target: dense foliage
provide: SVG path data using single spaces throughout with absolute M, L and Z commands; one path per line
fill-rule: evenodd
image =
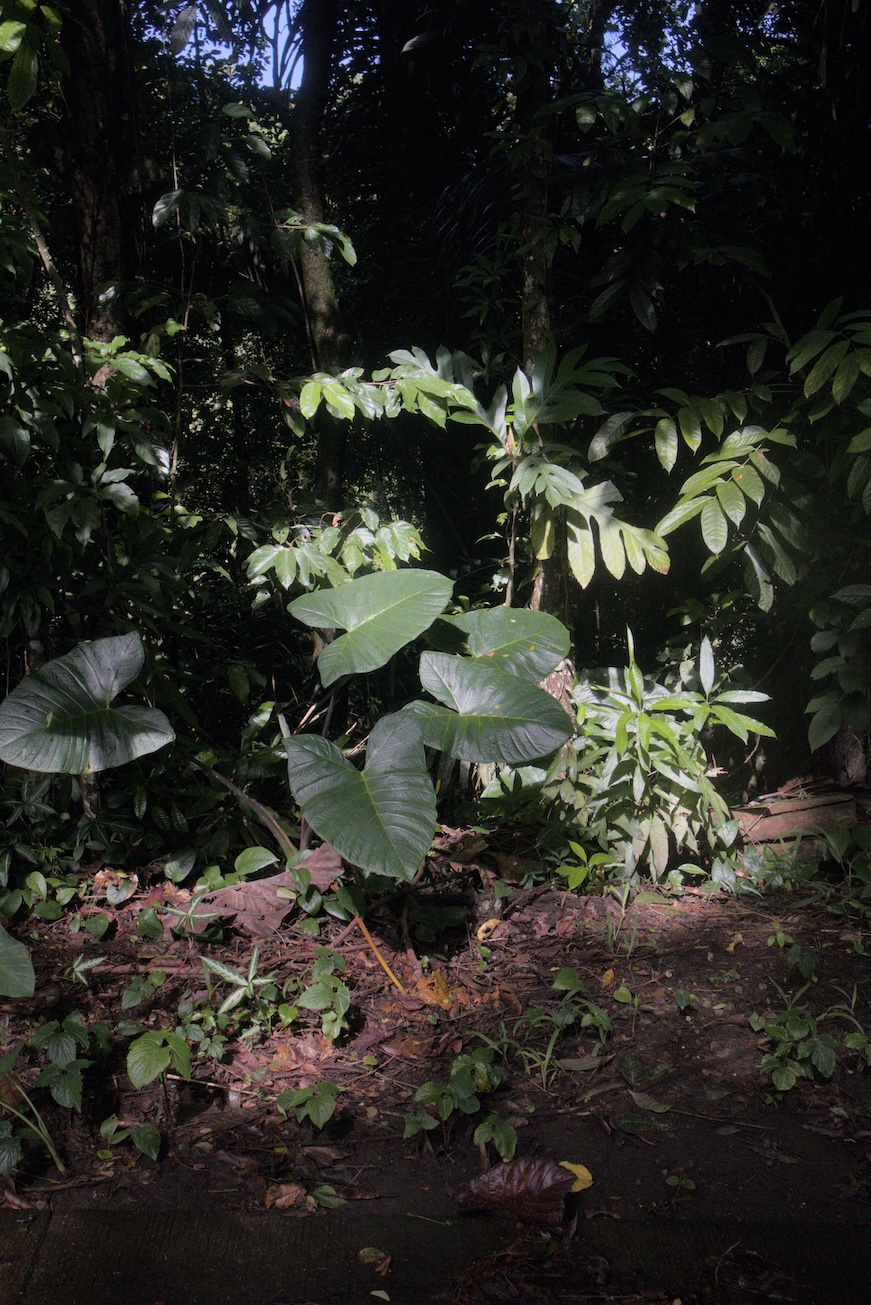
M 343 837 L 328 774 L 312 800 L 304 772 L 322 763 L 364 803 L 391 747 L 430 794 L 421 743 L 488 771 L 491 811 L 532 814 L 560 857 L 570 841 L 620 880 L 727 863 L 734 836 L 727 801 L 817 763 L 845 778 L 865 779 L 869 722 L 871 347 L 866 139 L 870 116 L 868 6 L 667 1 L 651 8 L 560 0 L 351 0 L 127 5 L 118 0 L 1 0 L 0 286 L 0 620 L 9 689 L 86 640 L 133 639 L 146 655 L 131 690 L 174 745 L 65 767 L 14 750 L 0 718 L 5 814 L 0 873 L 3 913 L 62 910 L 85 855 L 128 866 L 164 858 L 168 876 L 214 887 L 239 851 L 269 835 L 283 853 L 307 838 L 283 781 L 338 847 Z M 506 748 L 479 733 L 505 686 L 491 670 L 500 606 L 546 614 L 571 635 L 572 662 L 513 667 L 518 719 L 539 725 Z M 386 630 L 379 578 L 393 575 L 430 605 L 423 620 Z M 410 846 L 372 871 L 410 877 L 435 813 L 428 796 Z M 418 692 L 414 643 L 441 614 L 419 672 L 432 701 L 399 712 Z M 536 679 L 551 674 L 557 702 L 530 706 Z M 373 731 L 365 770 L 347 760 Z M 757 721 L 729 705 L 765 701 Z M 781 756 L 758 745 L 775 727 Z M 91 771 L 131 761 L 96 784 Z

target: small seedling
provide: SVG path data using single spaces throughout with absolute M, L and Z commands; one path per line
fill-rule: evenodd
M 293 1111 L 298 1123 L 307 1119 L 319 1130 L 323 1128 L 335 1112 L 338 1094 L 344 1089 L 327 1081 L 321 1081 L 313 1085 L 297 1090 L 286 1090 L 278 1095 L 277 1104 L 282 1113 L 287 1114 Z
M 768 1017 L 753 1013 L 749 1019 L 750 1026 L 757 1032 L 763 1031 L 774 1045 L 774 1051 L 764 1054 L 760 1067 L 763 1073 L 769 1074 L 775 1088 L 780 1092 L 791 1090 L 800 1078 L 813 1078 L 815 1072 L 826 1078 L 831 1077 L 836 1067 L 837 1043 L 830 1035 L 818 1033 L 817 1022 L 806 1008 L 798 1007 L 797 1002 L 810 985 L 806 984 L 790 1000 L 776 983 L 786 1008 L 778 1014 Z
M 509 1161 L 514 1157 L 517 1143 L 517 1134 L 515 1128 L 495 1114 L 490 1114 L 476 1129 L 473 1135 L 473 1142 L 480 1147 L 485 1147 L 487 1143 L 492 1143 L 502 1161 Z
M 311 984 L 296 999 L 296 1007 L 321 1012 L 321 1025 L 323 1034 L 332 1040 L 337 1039 L 348 1027 L 346 1015 L 350 1005 L 350 991 L 340 976 L 345 972 L 346 964 L 342 956 L 328 948 L 319 948 L 313 968 Z M 287 1007 L 287 1013 L 291 1012 L 293 1008 Z
M 692 993 L 685 989 L 679 987 L 675 989 L 674 996 L 676 1004 L 681 1014 L 692 1008 L 693 1004 L 699 1002 L 696 994 Z
M 111 1161 L 114 1157 L 110 1149 L 129 1138 L 140 1152 L 154 1160 L 158 1157 L 161 1144 L 161 1135 L 156 1126 L 148 1122 L 133 1124 L 121 1123 L 116 1115 L 111 1115 L 100 1124 L 100 1134 L 108 1146 L 98 1151 L 98 1158 Z
M 694 1181 L 686 1176 L 682 1169 L 674 1173 L 667 1173 L 665 1177 L 666 1185 L 672 1190 L 671 1204 L 675 1205 L 686 1201 L 696 1189 L 696 1185 Z

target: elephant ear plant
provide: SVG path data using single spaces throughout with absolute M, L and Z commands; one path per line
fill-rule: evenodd
M 27 676 L 0 705 L 0 762 L 43 773 L 77 774 L 83 785 L 96 773 L 154 752 L 176 737 L 168 719 L 158 710 L 137 705 L 115 705 L 113 700 L 141 672 L 144 656 L 140 637 L 134 632 L 82 644 Z M 34 971 L 26 948 L 0 928 L 0 994 L 14 997 L 31 995 L 34 990 Z
M 569 652 L 569 636 L 564 626 L 550 615 L 502 607 L 445 617 L 453 583 L 434 571 L 387 571 L 353 580 L 335 589 L 302 596 L 289 605 L 290 614 L 313 628 L 345 631 L 326 646 L 317 663 L 325 688 L 344 676 L 375 670 L 442 618 L 466 653 L 424 652 L 420 659 L 420 682 L 434 701 L 419 701 L 381 719 L 370 733 L 364 768 L 359 771 L 333 742 L 319 736 L 284 737 L 290 788 L 308 824 L 347 861 L 365 872 L 410 882 L 431 844 L 436 824 L 436 798 L 425 760 L 424 746 L 472 763 L 501 762 L 518 764 L 547 756 L 566 743 L 573 726 L 567 714 L 538 684 Z

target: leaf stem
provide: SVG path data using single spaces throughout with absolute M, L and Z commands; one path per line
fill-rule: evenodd
M 401 994 L 405 995 L 406 990 L 390 968 L 371 935 L 359 915 L 355 914 L 354 921 L 359 927 L 364 937 L 370 946 L 377 960 L 389 978 L 397 988 Z

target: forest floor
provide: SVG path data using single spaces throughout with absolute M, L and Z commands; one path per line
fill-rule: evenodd
M 455 1199 L 498 1155 L 473 1141 L 474 1129 L 493 1113 L 517 1131 L 517 1157 L 583 1165 L 594 1182 L 577 1200 L 582 1220 L 779 1220 L 785 1223 L 871 1225 L 871 987 L 866 950 L 871 950 L 867 917 L 842 886 L 815 879 L 802 890 L 735 897 L 716 892 L 640 893 L 624 908 L 612 897 L 585 897 L 547 887 L 515 888 L 493 904 L 494 871 L 479 838 L 448 833 L 414 909 L 366 916 L 375 944 L 405 991 L 392 983 L 360 929 L 327 918 L 316 937 L 294 916 L 268 937 L 260 935 L 258 973 L 280 983 L 309 975 L 319 948 L 330 947 L 342 958 L 351 999 L 348 1031 L 334 1042 L 322 1034 L 320 1014 L 304 1009 L 290 1026 L 262 1024 L 257 1037 L 227 1042 L 221 1059 L 195 1058 L 190 1082 L 173 1072 L 136 1091 L 124 1071 L 126 1045 L 86 1069 L 82 1113 L 59 1108 L 35 1082 L 46 1055 L 26 1050 L 14 1071 L 38 1106 L 68 1169 L 61 1176 L 37 1143 L 27 1143 L 22 1163 L 0 1187 L 1 1203 L 17 1209 L 279 1210 L 288 1218 L 328 1219 L 337 1202 L 362 1202 L 440 1222 L 459 1217 Z M 100 904 L 112 925 L 101 939 L 70 930 L 69 920 L 26 922 L 37 977 L 37 998 L 0 1003 L 0 1055 L 42 1023 L 80 1011 L 86 1023 L 130 1019 L 149 1029 L 175 1029 L 181 1002 L 217 1007 L 233 985 L 204 979 L 203 955 L 245 975 L 256 939 L 230 926 L 219 943 L 194 936 L 144 938 L 136 923 L 156 895 L 145 886 L 116 909 Z M 407 1137 L 406 1119 L 423 1108 L 414 1096 L 424 1081 L 449 1087 L 456 1058 L 488 1048 L 505 1079 L 481 1095 L 477 1114 L 454 1109 L 445 1122 Z M 278 1094 L 327 1081 L 339 1088 L 334 1114 L 321 1130 L 276 1108 Z M 159 1127 L 163 1142 L 156 1160 L 100 1135 L 100 1123 L 114 1113 L 122 1126 L 147 1121 Z M 780 1047 L 779 1073 L 796 1064 L 811 1073 L 779 1092 L 761 1062 Z M 422 944 L 413 934 L 460 909 L 467 921 Z M 139 1004 L 131 1004 L 130 987 L 158 971 L 167 977 Z M 473 1276 L 457 1289 L 456 1300 L 510 1299 L 482 1293 Z M 602 1299 L 593 1284 L 589 1296 L 540 1295 L 529 1299 Z

